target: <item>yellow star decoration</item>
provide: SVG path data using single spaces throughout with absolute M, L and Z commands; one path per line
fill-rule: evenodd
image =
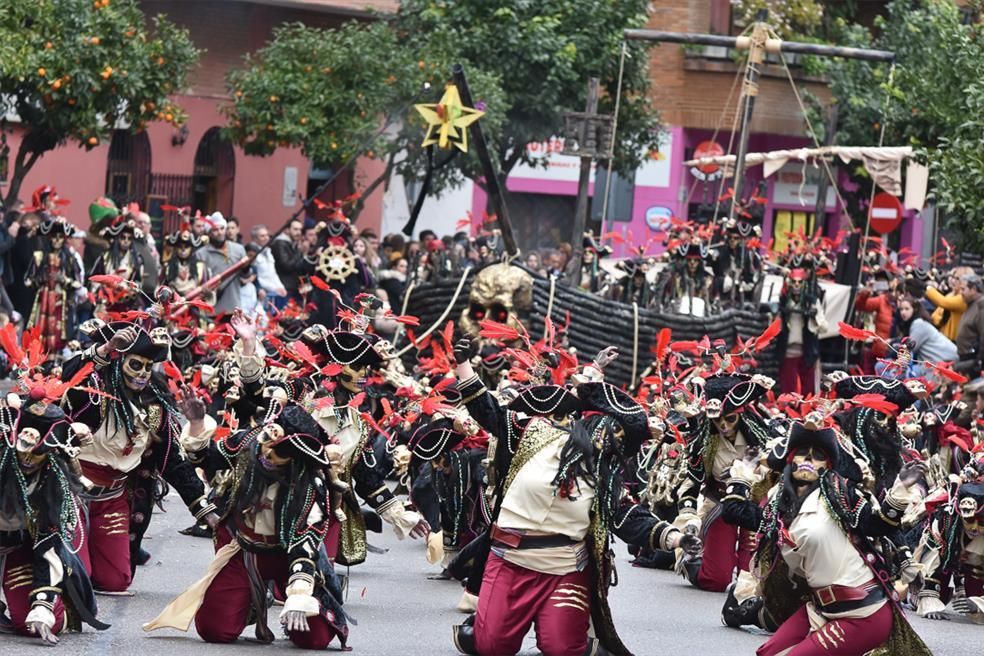
M 438 144 L 440 148 L 445 149 L 456 147 L 463 152 L 468 151 L 467 127 L 484 115 L 483 111 L 463 106 L 457 87 L 451 83 L 446 89 L 438 104 L 418 104 L 414 106 L 428 124 L 428 130 L 422 145 L 426 147 L 433 144 Z

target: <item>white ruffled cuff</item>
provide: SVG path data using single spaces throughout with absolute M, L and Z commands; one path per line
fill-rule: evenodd
M 199 435 L 190 435 L 190 423 L 184 425 L 179 438 L 179 442 L 186 452 L 191 453 L 195 453 L 206 447 L 212 438 L 217 426 L 217 422 L 210 416 L 207 413 L 203 419 L 205 428 Z
M 937 595 L 926 595 L 920 594 L 917 607 L 917 614 L 923 617 L 932 612 L 941 612 L 945 610 L 946 606 Z
M 304 612 L 306 617 L 312 617 L 320 614 L 320 605 L 317 599 L 311 595 L 297 594 L 292 595 L 288 595 L 285 601 L 279 618 L 282 622 L 285 618 L 287 613 L 295 611 L 300 611 Z
M 260 379 L 264 372 L 264 359 L 259 353 L 259 347 L 255 350 L 253 355 L 244 355 L 242 341 L 237 339 L 233 346 L 233 352 L 240 370 L 240 379 L 244 382 L 254 382 Z
M 34 605 L 31 609 L 25 619 L 25 624 L 29 624 L 33 622 L 38 622 L 46 626 L 50 629 L 53 629 L 55 624 L 55 615 L 50 609 L 42 605 Z
M 414 511 L 409 511 L 404 508 L 403 504 L 394 499 L 395 503 L 386 504 L 385 508 L 376 509 L 380 516 L 384 521 L 393 526 L 396 535 L 398 539 L 403 540 L 410 532 L 422 519 L 421 515 Z

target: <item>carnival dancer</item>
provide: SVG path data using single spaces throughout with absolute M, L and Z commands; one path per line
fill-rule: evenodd
M 81 331 L 95 343 L 63 366 L 63 377 L 71 378 L 90 363 L 95 367 L 85 381 L 88 386 L 101 393 L 73 389 L 64 397 L 63 406 L 71 419 L 88 425 L 93 431 L 93 442 L 82 447 L 78 457 L 84 474 L 93 484 L 84 494 L 88 501 L 88 521 L 79 554 L 97 590 L 113 593 L 124 593 L 131 583 L 143 533 L 149 522 L 150 504 L 140 504 L 140 511 L 135 511 L 135 497 L 154 494 L 158 477 L 162 477 L 177 490 L 195 518 L 215 524 L 215 506 L 207 501 L 203 485 L 192 465 L 183 457 L 178 440 L 191 429 L 180 427 L 178 410 L 165 385 L 153 375 L 154 365 L 166 360 L 169 342 L 165 328 L 156 328 L 150 333 L 127 321 L 107 324 L 95 319 L 81 326 Z
M 787 439 L 773 449 L 769 457 L 782 469 L 781 480 L 770 491 L 764 507 L 749 500 L 751 486 L 755 480 L 754 463 L 742 459 L 733 463 L 724 501 L 731 516 L 740 516 L 743 527 L 759 526 L 759 544 L 756 554 L 760 570 L 767 573 L 763 585 L 766 601 L 781 624 L 775 634 L 756 651 L 759 656 L 784 654 L 860 656 L 881 647 L 894 656 L 926 655 L 931 654 L 902 615 L 892 583 L 892 568 L 871 538 L 899 539 L 899 520 L 906 507 L 906 490 L 922 475 L 922 464 L 914 463 L 903 470 L 880 505 L 860 484 L 861 471 L 842 446 L 844 439 L 820 412 L 814 411 L 792 425 Z
M 392 526 L 398 538 L 403 539 L 407 534 L 415 539 L 429 535 L 430 526 L 418 512 L 407 509 L 388 487 L 378 466 L 370 438 L 374 428 L 360 407 L 366 397 L 362 394 L 371 370 L 383 364 L 383 354 L 388 344 L 374 335 L 363 332 L 370 317 L 359 315 L 365 321 L 356 325 L 353 331 L 329 331 L 323 324 L 314 324 L 303 332 L 300 341 L 313 353 L 322 369 L 338 369 L 333 378 L 334 388 L 329 397 L 309 399 L 315 407 L 312 414 L 318 423 L 340 447 L 340 478 L 384 521 Z M 329 534 L 326 544 L 329 556 L 342 564 L 353 565 L 363 562 L 367 554 L 366 524 L 361 511 L 356 503 L 345 503 L 346 521 Z
M 81 630 L 81 621 L 99 630 L 109 627 L 96 619 L 96 605 L 89 579 L 72 547 L 73 542 L 83 529 L 81 503 L 78 494 L 82 487 L 74 458 L 80 442 L 89 436 L 85 426 L 69 424 L 64 413 L 50 397 L 61 394 L 69 384 L 46 384 L 35 379 L 22 396 L 11 392 L 0 403 L 0 576 L 5 604 L 0 603 L 0 626 L 24 635 L 33 635 L 51 645 L 59 643 L 58 634 L 65 630 Z M 9 619 L 3 615 L 9 609 Z
M 27 325 L 40 331 L 43 348 L 57 358 L 68 341 L 74 338 L 76 331 L 76 292 L 83 285 L 78 261 L 66 245 L 66 238 L 74 232 L 74 227 L 61 219 L 45 218 L 37 229 L 42 237 L 41 250 L 35 251 L 25 278 L 25 285 L 36 290 L 33 307 Z
M 780 301 L 780 313 L 782 320 L 782 328 L 777 343 L 777 351 L 783 355 L 779 375 L 779 387 L 782 392 L 806 394 L 817 392 L 819 352 L 819 337 L 826 329 L 826 320 L 821 298 L 816 293 L 814 275 L 803 268 L 793 268 L 787 276 Z
M 202 286 L 208 278 L 208 273 L 204 262 L 194 257 L 195 251 L 201 247 L 206 240 L 191 231 L 190 225 L 183 225 L 180 229 L 168 235 L 165 239 L 165 249 L 161 280 L 162 284 L 166 285 L 182 296 L 186 296 L 192 291 Z
M 925 585 L 918 593 L 917 612 L 923 617 L 939 620 L 949 619 L 945 611 L 948 601 L 954 611 L 966 615 L 977 624 L 984 623 L 984 458 L 980 457 L 968 465 L 957 479 L 958 485 L 952 499 L 948 497 L 934 510 L 914 556 L 923 565 Z
M 109 247 L 96 261 L 89 274 L 90 279 L 96 276 L 116 276 L 130 285 L 101 285 L 94 280 L 91 286 L 99 302 L 109 311 L 123 311 L 141 309 L 142 301 L 140 290 L 143 277 L 143 263 L 135 245 L 135 238 L 141 233 L 134 220 L 127 215 L 121 215 L 99 233 L 108 241 Z
M 696 404 L 684 413 L 690 417 L 687 427 L 688 473 L 678 492 L 678 515 L 675 524 L 679 527 L 691 525 L 699 528 L 704 548 L 702 557 L 682 560 L 683 573 L 694 586 L 707 590 L 723 591 L 731 584 L 736 569 L 748 570 L 754 543 L 754 535 L 726 522 L 721 516 L 721 500 L 725 495 L 725 482 L 732 462 L 745 456 L 746 449 L 763 447 L 774 435 L 763 416 L 756 411 L 755 404 L 775 385 L 772 379 L 759 375 L 721 373 L 709 376 L 701 387 L 699 379 L 695 388 Z M 704 502 L 698 508 L 698 499 L 701 495 Z
M 538 649 L 547 656 L 562 655 L 579 656 L 588 652 L 588 629 L 591 619 L 602 646 L 613 654 L 629 654 L 615 630 L 606 600 L 612 567 L 609 558 L 609 532 L 628 542 L 649 547 L 699 549 L 699 539 L 684 535 L 624 496 L 621 474 L 624 459 L 631 457 L 650 436 L 646 411 L 625 393 L 602 381 L 579 384 L 576 397 L 562 386 L 550 386 L 549 398 L 532 399 L 538 405 L 564 406 L 569 419 L 579 409 L 582 417 L 563 427 L 543 415 L 521 420 L 519 413 L 503 408 L 481 382 L 469 362 L 476 352 L 470 338 L 462 338 L 454 346 L 459 391 L 470 414 L 491 434 L 489 473 L 497 482 L 498 504 L 488 538 L 491 549 L 487 556 L 476 616 L 455 630 L 455 644 L 462 653 L 500 656 L 517 653 L 530 626 L 536 624 Z
M 213 442 L 211 438 L 203 399 L 186 387 L 179 403 L 191 426 L 181 442 L 210 478 L 223 471 L 230 472 L 215 496 L 223 514 L 216 531 L 216 554 L 205 576 L 174 600 L 158 617 L 143 626 L 146 631 L 169 627 L 187 631 L 193 621 L 200 638 L 211 643 L 233 643 L 248 625 L 255 622 L 258 641 L 272 643 L 275 637 L 266 624 L 268 584 L 286 595 L 279 619 L 290 641 L 299 648 L 324 650 L 337 636 L 344 651 L 349 632 L 342 604 L 342 590 L 323 545 L 329 523 L 338 521 L 331 511 L 330 438 L 311 416 L 297 404 L 289 403 L 262 426 L 238 431 Z

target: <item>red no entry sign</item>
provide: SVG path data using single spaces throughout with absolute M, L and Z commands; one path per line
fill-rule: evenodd
M 871 229 L 882 235 L 890 233 L 898 228 L 901 222 L 904 210 L 902 204 L 898 198 L 886 192 L 880 192 L 874 196 L 869 213 L 869 220 Z

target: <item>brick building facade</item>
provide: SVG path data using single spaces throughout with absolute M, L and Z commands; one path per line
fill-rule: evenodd
M 87 152 L 70 143 L 44 155 L 24 182 L 22 198 L 29 199 L 31 190 L 43 184 L 54 184 L 62 196 L 73 200 L 64 213 L 78 226 L 87 226 L 86 206 L 96 197 L 105 193 L 120 202 L 138 201 L 142 207 L 163 204 L 190 205 L 205 212 L 217 210 L 240 219 L 244 231 L 262 222 L 276 229 L 300 206 L 300 199 L 331 173 L 315 170 L 298 149 L 279 149 L 269 157 L 246 156 L 241 149 L 219 140 L 218 131 L 227 121 L 220 110 L 229 101 L 224 81 L 229 70 L 241 64 L 243 55 L 261 47 L 270 39 L 273 27 L 286 22 L 299 22 L 318 27 L 330 27 L 354 18 L 371 20 L 376 12 L 396 11 L 398 0 L 139 0 L 146 17 L 163 14 L 178 25 L 187 28 L 196 47 L 204 50 L 198 66 L 190 72 L 187 88 L 175 96 L 175 102 L 187 111 L 188 121 L 180 131 L 161 123 L 151 124 L 143 134 L 134 135 L 125 130 L 115 131 L 112 141 Z M 368 198 L 359 224 L 378 228 L 382 206 L 380 192 Z M 354 173 L 356 185 L 363 175 L 372 175 L 378 162 L 359 160 Z M 325 201 L 344 195 L 345 184 L 336 184 L 325 193 Z M 15 126 L 8 138 L 12 153 L 19 147 L 20 132 Z

